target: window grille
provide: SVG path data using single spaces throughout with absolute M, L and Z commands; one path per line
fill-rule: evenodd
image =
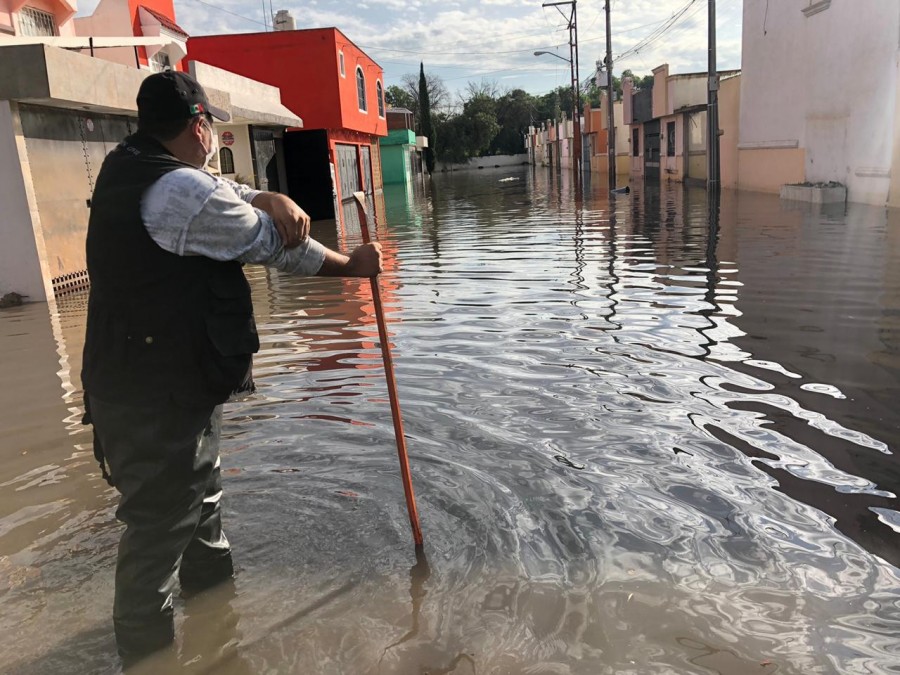
M 358 102 L 359 110 L 363 112 L 367 112 L 367 105 L 364 74 L 361 68 L 357 66 L 356 74 Z
M 235 174 L 233 153 L 231 149 L 227 147 L 222 147 L 219 152 L 219 166 L 221 174 Z
M 169 56 L 166 52 L 161 50 L 149 58 L 149 67 L 155 72 L 163 72 L 172 70 L 171 63 Z
M 378 113 L 379 117 L 384 118 L 385 116 L 385 108 L 383 94 L 383 88 L 381 82 L 377 80 L 376 85 L 376 92 L 378 109 Z
M 23 7 L 19 13 L 19 33 L 23 36 L 53 36 L 57 35 L 57 31 L 54 16 L 50 13 L 30 7 Z

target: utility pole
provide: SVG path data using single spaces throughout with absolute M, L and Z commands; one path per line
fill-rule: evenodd
M 707 121 L 707 161 L 708 177 L 707 186 L 709 192 L 717 192 L 720 188 L 720 153 L 718 113 L 718 99 L 719 81 L 716 63 L 716 9 L 715 0 L 708 0 L 708 98 Z
M 582 161 L 582 151 L 580 98 L 580 83 L 578 77 L 577 15 L 576 0 L 565 0 L 567 1 L 549 2 L 543 3 L 541 7 L 556 7 L 566 20 L 569 33 L 570 58 L 564 59 L 570 63 L 570 70 L 573 105 L 573 168 L 579 177 Z M 559 7 L 565 5 L 571 6 L 571 13 L 567 17 Z
M 616 160 L 615 137 L 614 101 L 613 66 L 611 32 L 611 5 L 610 0 L 606 0 L 605 6 L 606 20 L 606 56 L 607 90 L 608 112 L 607 124 L 608 130 L 608 183 L 611 190 L 616 188 Z

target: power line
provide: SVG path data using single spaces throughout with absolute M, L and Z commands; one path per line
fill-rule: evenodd
M 657 41 L 679 21 L 696 2 L 696 0 L 690 0 L 687 4 L 675 13 L 660 26 L 632 47 L 616 56 L 616 60 L 621 60 L 646 48 L 650 45 Z
M 229 14 L 238 18 L 240 18 L 258 25 L 261 25 L 268 28 L 267 24 L 247 16 L 239 14 L 204 0 L 190 0 L 192 1 L 212 8 L 218 11 Z

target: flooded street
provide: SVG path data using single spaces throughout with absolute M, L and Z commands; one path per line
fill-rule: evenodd
M 237 569 L 234 586 L 176 605 L 181 656 L 148 672 L 563 675 L 900 673 L 900 333 L 900 212 L 853 204 L 840 208 L 790 204 L 770 195 L 726 192 L 711 217 L 705 190 L 640 185 L 610 202 L 600 176 L 578 193 L 567 176 L 525 167 L 436 176 L 427 191 L 386 186 L 387 217 L 378 227 L 387 262 L 382 284 L 427 558 L 416 561 L 410 536 L 368 281 L 292 277 L 249 267 L 262 348 L 254 363 L 258 394 L 227 406 L 222 454 L 225 522 Z M 40 304 L 0 311 L 2 462 L 0 466 L 0 672 L 23 673 L 117 673 L 111 614 L 116 547 L 122 527 L 114 519 L 116 493 L 101 479 L 81 417 L 80 368 L 87 295 L 75 295 L 50 307 Z M 316 223 L 312 233 L 329 245 L 353 246 L 355 239 Z

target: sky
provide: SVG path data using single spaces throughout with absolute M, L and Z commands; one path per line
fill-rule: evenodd
M 420 60 L 429 74 L 439 75 L 451 93 L 463 92 L 469 82 L 495 82 L 501 91 L 519 88 L 538 95 L 569 83 L 567 18 L 570 8 L 543 7 L 540 0 L 234 0 L 175 0 L 176 20 L 191 35 L 265 31 L 264 22 L 271 23 L 269 8 L 290 10 L 298 28 L 336 27 L 383 67 L 385 87 L 400 83 L 404 74 L 418 73 Z M 618 75 L 626 68 L 641 76 L 663 63 L 668 63 L 673 74 L 707 70 L 707 0 L 611 0 L 614 73 Z M 605 55 L 604 0 L 578 0 L 577 5 L 580 80 L 592 76 L 596 61 Z M 742 0 L 717 0 L 717 64 L 719 69 L 740 68 Z M 633 48 L 656 33 L 683 11 L 677 21 L 653 41 L 635 52 Z M 98 0 L 79 1 L 79 15 L 91 13 Z M 533 52 L 541 50 L 557 52 L 563 59 L 545 55 L 536 57 Z

